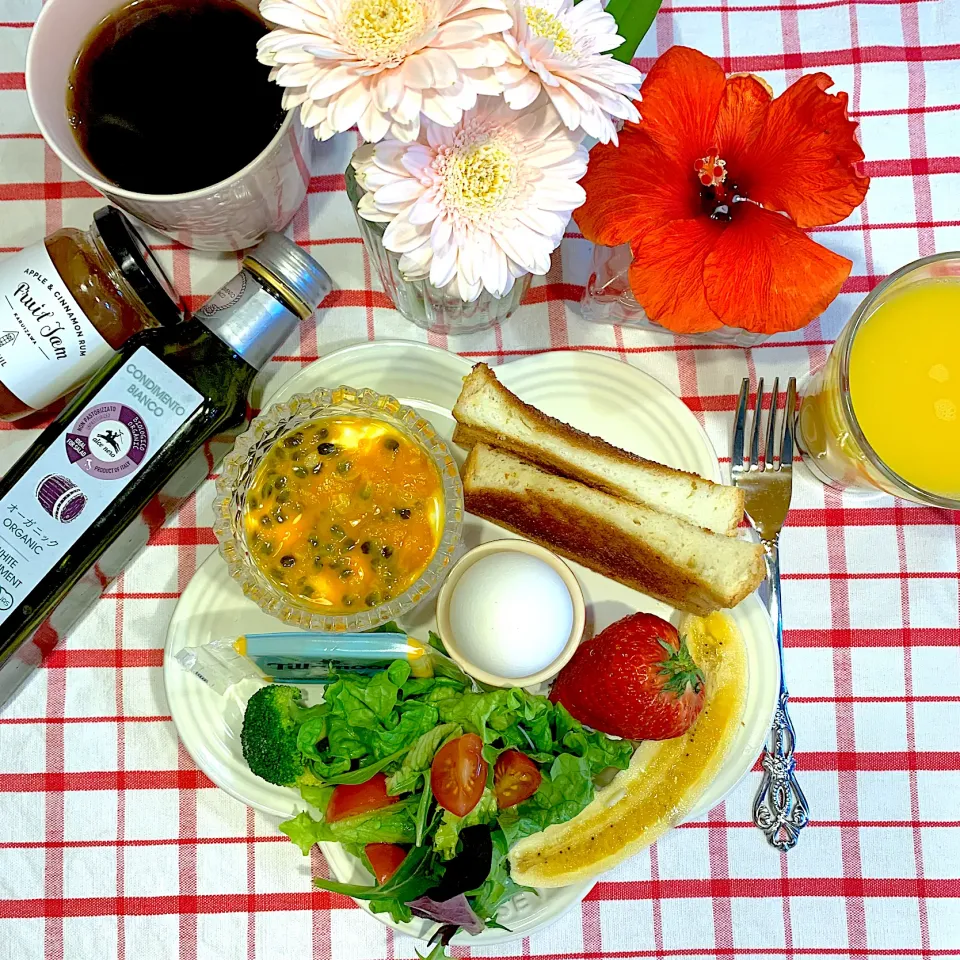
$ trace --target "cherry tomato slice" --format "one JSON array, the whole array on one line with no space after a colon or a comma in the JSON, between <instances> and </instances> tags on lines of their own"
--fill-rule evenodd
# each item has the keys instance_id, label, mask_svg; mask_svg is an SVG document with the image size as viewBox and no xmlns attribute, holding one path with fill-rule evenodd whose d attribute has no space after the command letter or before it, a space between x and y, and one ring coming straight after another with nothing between
<instances>
[{"instance_id":1,"label":"cherry tomato slice","mask_svg":"<svg viewBox=\"0 0 960 960\"><path fill-rule=\"evenodd\" d=\"M535 762L521 751L511 749L503 752L496 761L494 772L496 797L500 809L511 807L531 797L538 789L542 780L542 776Z\"/></svg>"},{"instance_id":2,"label":"cherry tomato slice","mask_svg":"<svg viewBox=\"0 0 960 960\"><path fill-rule=\"evenodd\" d=\"M460 737L443 746L435 756L431 770L431 788L438 802L443 808L460 817L464 816L474 808L482 796L487 779L488 765L481 755L483 743L480 737L471 733Z\"/></svg>"},{"instance_id":3,"label":"cherry tomato slice","mask_svg":"<svg viewBox=\"0 0 960 960\"><path fill-rule=\"evenodd\" d=\"M326 810L325 817L326 822L332 822L385 807L398 801L400 797L388 795L386 789L386 775L380 771L363 784L355 785L336 785Z\"/></svg>"},{"instance_id":4,"label":"cherry tomato slice","mask_svg":"<svg viewBox=\"0 0 960 960\"><path fill-rule=\"evenodd\" d=\"M370 864L373 869L378 886L384 884L396 871L405 859L407 852L405 848L395 844L387 843L370 843L365 846L365 853Z\"/></svg>"}]
</instances>

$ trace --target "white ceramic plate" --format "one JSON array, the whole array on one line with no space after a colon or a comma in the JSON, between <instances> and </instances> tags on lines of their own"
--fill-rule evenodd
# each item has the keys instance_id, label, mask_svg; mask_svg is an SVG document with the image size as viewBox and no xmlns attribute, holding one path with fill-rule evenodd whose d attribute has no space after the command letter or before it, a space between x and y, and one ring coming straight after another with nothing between
<instances>
[{"instance_id":1,"label":"white ceramic plate","mask_svg":"<svg viewBox=\"0 0 960 960\"><path fill-rule=\"evenodd\" d=\"M521 359L496 368L501 381L525 400L578 427L643 456L720 481L719 466L711 444L690 410L662 384L635 368L606 357L582 352L550 352ZM286 628L244 597L217 554L206 561L181 596L167 635L164 675L167 698L178 733L194 761L216 784L246 805L287 819L306 807L295 790L273 786L253 776L242 759L239 738L244 703L256 687L254 682L225 700L184 671L171 656L184 646L198 646L215 638ZM449 442L454 426L451 410L471 362L419 342L385 341L344 348L310 365L285 383L263 406L321 387L345 384L391 394L423 413ZM726 796L749 770L761 750L775 705L780 680L770 619L755 595L731 611L747 646L749 677L743 724L718 775L690 817L700 816ZM519 897L502 909L498 919L511 930L486 930L478 938L460 934L453 943L494 944L525 936L556 919L590 892L592 881ZM672 608L573 563L587 606L587 637L638 609L678 622L679 616ZM322 844L332 875L344 882L370 882L369 874L337 844ZM467 546L512 535L496 526L467 514L463 529ZM435 625L433 605L428 603L405 619L404 626L417 636ZM425 920L398 926L380 913L376 918L414 936L422 936L434 926Z\"/></svg>"}]
</instances>

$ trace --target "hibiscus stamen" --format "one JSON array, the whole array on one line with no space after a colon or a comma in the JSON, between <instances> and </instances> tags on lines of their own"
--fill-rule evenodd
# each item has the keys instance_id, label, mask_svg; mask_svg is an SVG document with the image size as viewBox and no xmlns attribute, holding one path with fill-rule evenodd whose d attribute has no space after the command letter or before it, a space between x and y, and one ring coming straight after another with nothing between
<instances>
[{"instance_id":1,"label":"hibiscus stamen","mask_svg":"<svg viewBox=\"0 0 960 960\"><path fill-rule=\"evenodd\" d=\"M720 157L716 148L713 148L708 155L695 162L694 169L700 184L700 193L702 209L711 219L728 222L732 219L733 205L748 199L732 181L728 181L728 173L725 160Z\"/></svg>"},{"instance_id":2,"label":"hibiscus stamen","mask_svg":"<svg viewBox=\"0 0 960 960\"><path fill-rule=\"evenodd\" d=\"M377 62L389 61L404 52L406 45L421 34L426 22L423 6L418 0L353 0L346 9L341 28L344 39L356 55Z\"/></svg>"},{"instance_id":3,"label":"hibiscus stamen","mask_svg":"<svg viewBox=\"0 0 960 960\"><path fill-rule=\"evenodd\" d=\"M712 187L723 183L727 178L726 161L720 158L715 150L709 155L702 158L693 166L702 185L706 187Z\"/></svg>"},{"instance_id":4,"label":"hibiscus stamen","mask_svg":"<svg viewBox=\"0 0 960 960\"><path fill-rule=\"evenodd\" d=\"M527 23L531 30L536 36L553 41L555 51L562 54L568 54L574 51L574 43L573 38L560 19L542 7L536 6L524 6L524 12Z\"/></svg>"}]
</instances>

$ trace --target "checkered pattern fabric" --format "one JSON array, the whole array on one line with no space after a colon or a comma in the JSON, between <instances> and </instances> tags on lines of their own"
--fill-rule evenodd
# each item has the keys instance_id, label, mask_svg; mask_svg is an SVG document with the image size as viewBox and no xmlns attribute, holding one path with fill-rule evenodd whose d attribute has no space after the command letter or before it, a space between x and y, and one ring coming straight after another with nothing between
<instances>
[{"instance_id":1,"label":"checkered pattern fabric","mask_svg":"<svg viewBox=\"0 0 960 960\"><path fill-rule=\"evenodd\" d=\"M960 726L960 528L954 515L884 498L856 499L825 490L801 469L782 546L788 675L799 742L798 768L814 817L794 852L777 855L749 822L756 772L706 818L681 826L601 880L582 906L536 936L497 949L456 949L455 954L547 958L719 957L960 957L960 757L954 737ZM5 960L213 960L297 958L376 960L414 956L414 944L361 913L348 899L310 890L309 873L326 869L317 851L310 866L266 819L214 788L179 746L160 681L166 625L183 588L213 547L209 482L112 586L0 718L0 959ZM699 0L667 0L637 59L645 70L659 53L678 41L716 56L728 71L759 71L778 92L807 70L825 69L849 95L873 181L866 203L845 223L815 231L817 239L854 260L852 275L827 313L807 328L746 352L582 322L577 312L590 246L573 231L524 306L501 330L436 344L497 364L544 349L591 349L652 373L685 400L723 453L741 377L804 375L818 367L857 303L887 272L919 256L960 247L960 13L956 0ZM356 139L347 134L315 148L310 194L289 232L327 267L337 288L265 371L263 381L277 383L341 344L374 338L426 338L391 308L365 254L343 188L342 173ZM36 131L24 91L24 57L39 0L0 0L0 253L13 252L64 225L87 226L101 201L56 160ZM156 237L159 254L180 291L196 306L237 269L237 258L194 254ZM33 440L38 422L0 430L0 471Z\"/></svg>"}]
</instances>

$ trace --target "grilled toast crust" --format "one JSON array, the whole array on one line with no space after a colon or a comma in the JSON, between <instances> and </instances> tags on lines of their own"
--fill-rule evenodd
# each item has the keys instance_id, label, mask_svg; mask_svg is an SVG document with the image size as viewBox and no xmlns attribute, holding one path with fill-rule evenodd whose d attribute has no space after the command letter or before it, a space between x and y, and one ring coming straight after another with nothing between
<instances>
[{"instance_id":1,"label":"grilled toast crust","mask_svg":"<svg viewBox=\"0 0 960 960\"><path fill-rule=\"evenodd\" d=\"M477 479L475 470L478 459L490 448L478 444L473 448L463 468L465 507L469 512L502 526L620 583L650 595L678 609L704 615L721 608L734 606L755 590L765 575L762 547L743 542L744 550L752 551L748 574L733 593L725 593L696 576L691 570L677 565L638 536L628 534L623 527L578 504L577 494L586 490L578 481L550 476L535 468L537 485L527 484L523 492L488 485ZM623 513L637 512L657 514L654 510L639 504L629 503L599 491L588 491L596 496L611 498L613 507ZM698 536L721 537L695 527L678 518L670 519Z\"/></svg>"},{"instance_id":2,"label":"grilled toast crust","mask_svg":"<svg viewBox=\"0 0 960 960\"><path fill-rule=\"evenodd\" d=\"M668 482L685 481L689 497L704 492L725 500L725 521L716 532L731 536L735 535L743 515L743 493L736 488L718 484L692 473L672 468L624 450L548 415L522 400L502 385L487 364L478 362L464 381L464 387L452 411L457 422L452 441L466 449L480 443L508 451L552 473L577 481L615 496L640 503L631 490L614 481L603 468L611 462L653 474ZM471 401L477 400L486 391L491 391L519 417L535 436L553 438L569 450L578 450L590 455L595 468L590 469L543 446L534 446L506 433L497 432L477 423L468 409ZM658 504L644 503L656 509Z\"/></svg>"}]
</instances>

